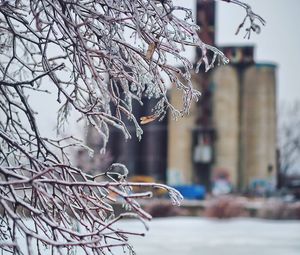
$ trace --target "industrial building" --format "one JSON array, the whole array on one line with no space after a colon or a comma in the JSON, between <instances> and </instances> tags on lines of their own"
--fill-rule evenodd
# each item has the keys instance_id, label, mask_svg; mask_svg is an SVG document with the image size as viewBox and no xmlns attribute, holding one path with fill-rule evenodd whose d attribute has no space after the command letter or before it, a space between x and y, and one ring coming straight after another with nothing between
<instances>
[{"instance_id":1,"label":"industrial building","mask_svg":"<svg viewBox=\"0 0 300 255\"><path fill-rule=\"evenodd\" d=\"M239 190L246 189L254 180L262 180L276 182L277 163L276 156L276 86L275 77L276 67L271 64L251 62L247 63L238 61L227 66L218 67L207 75L202 73L193 75L193 85L201 91L203 96L198 105L194 105L189 116L176 122L169 120L168 131L168 175L170 184L187 184L200 183L209 188L215 172L226 172L232 185ZM246 51L252 51L253 47L226 47L225 51L229 49L236 54L242 55ZM171 102L178 107L182 102L180 94L174 89L171 93Z\"/></svg>"}]
</instances>

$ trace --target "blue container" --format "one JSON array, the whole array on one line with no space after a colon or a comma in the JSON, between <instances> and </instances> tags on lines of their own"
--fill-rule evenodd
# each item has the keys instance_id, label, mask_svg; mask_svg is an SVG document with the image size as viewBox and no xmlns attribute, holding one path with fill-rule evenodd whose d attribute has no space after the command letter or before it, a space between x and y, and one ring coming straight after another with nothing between
<instances>
[{"instance_id":1,"label":"blue container","mask_svg":"<svg viewBox=\"0 0 300 255\"><path fill-rule=\"evenodd\" d=\"M183 196L186 199L196 199L201 200L205 198L206 191L204 186L200 185L178 185L173 187L178 190Z\"/></svg>"}]
</instances>

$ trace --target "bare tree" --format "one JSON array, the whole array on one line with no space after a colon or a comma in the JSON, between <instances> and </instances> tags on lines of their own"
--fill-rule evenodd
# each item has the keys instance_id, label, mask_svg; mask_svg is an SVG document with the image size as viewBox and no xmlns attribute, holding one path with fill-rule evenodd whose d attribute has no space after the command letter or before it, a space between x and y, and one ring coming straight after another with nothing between
<instances>
[{"instance_id":1,"label":"bare tree","mask_svg":"<svg viewBox=\"0 0 300 255\"><path fill-rule=\"evenodd\" d=\"M279 125L278 136L279 140L280 162L280 172L283 177L293 173L295 170L299 170L300 164L300 159L299 161L300 155L300 102L298 101L291 104L282 104L280 108L279 117Z\"/></svg>"},{"instance_id":2,"label":"bare tree","mask_svg":"<svg viewBox=\"0 0 300 255\"><path fill-rule=\"evenodd\" d=\"M150 197L152 192L133 194L132 186L143 186L166 189L176 205L183 198L176 190L161 184L130 183L126 181L127 171L125 166L115 163L104 173L94 176L87 174L73 165L68 148L84 147L81 141L73 137L67 137L52 139L41 136L36 119L36 110L31 107L27 94L32 90L41 93L48 93L43 85L55 86L57 93L57 102L61 107L58 113L59 127L66 121L71 110L81 113L81 119L95 127L103 140L103 151L109 136L109 127L114 126L123 131L125 138L131 137L123 120L130 119L136 125L136 134L140 139L142 130L132 111L132 101L142 102L141 97L157 98L157 103L153 110L153 115L143 117L140 122L144 123L162 118L169 109L175 118L187 114L191 103L200 96L199 92L193 89L190 79L193 64L180 53L185 46L201 47L202 56L197 65L197 70L203 62L206 71L212 68L216 62L220 64L228 63L228 59L217 49L201 41L197 34L198 27L193 23L191 11L183 7L173 5L171 0L35 0L0 0L0 51L1 55L0 70L0 206L1 213L0 230L0 245L4 251L16 254L40 254L48 247L52 253L72 253L73 246L87 254L106 254L118 246L133 250L127 241L129 235L144 235L118 229L116 223L123 217L134 217L143 221L152 219L139 205L135 199ZM249 26L246 30L247 37L252 31L260 32L256 20L264 25L264 20L252 12L249 6L237 0L224 0L244 7L247 15L238 30L249 20ZM169 102L166 94L169 81L183 93L183 109L175 109ZM124 213L115 216L113 204L116 200L116 196L123 199ZM176 58L183 70L169 64L169 58ZM26 241L26 245L21 248L18 237ZM178 18L179 12L184 13L185 19ZM212 51L213 58L209 59L207 52Z\"/></svg>"}]
</instances>

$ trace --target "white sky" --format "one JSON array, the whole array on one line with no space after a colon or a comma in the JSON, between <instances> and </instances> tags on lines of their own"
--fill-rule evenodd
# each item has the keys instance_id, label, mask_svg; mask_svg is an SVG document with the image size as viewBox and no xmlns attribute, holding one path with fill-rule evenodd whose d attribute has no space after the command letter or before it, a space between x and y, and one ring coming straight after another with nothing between
<instances>
[{"instance_id":1,"label":"white sky","mask_svg":"<svg viewBox=\"0 0 300 255\"><path fill-rule=\"evenodd\" d=\"M300 100L300 81L298 72L300 57L300 0L246 0L252 7L253 11L259 14L267 21L267 25L263 27L260 35L253 34L250 40L243 39L243 34L236 36L233 34L243 18L243 13L237 6L231 6L227 3L218 3L217 44L231 44L252 43L256 44L256 61L273 62L278 65L277 74L277 93L278 103L283 101L288 102L296 100Z\"/></svg>"}]
</instances>

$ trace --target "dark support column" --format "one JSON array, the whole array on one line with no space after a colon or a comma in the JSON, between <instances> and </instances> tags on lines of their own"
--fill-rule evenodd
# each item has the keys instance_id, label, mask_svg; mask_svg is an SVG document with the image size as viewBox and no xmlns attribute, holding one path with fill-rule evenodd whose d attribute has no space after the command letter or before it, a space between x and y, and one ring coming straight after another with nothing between
<instances>
[{"instance_id":1,"label":"dark support column","mask_svg":"<svg viewBox=\"0 0 300 255\"><path fill-rule=\"evenodd\" d=\"M197 131L197 137L200 135L207 135L211 136L209 141L213 142L212 134L215 132L212 126L212 92L210 88L210 72L205 73L203 68L199 74L201 77L202 83L201 81L200 88L202 95L198 104L198 115L196 119L196 130L205 130L204 133ZM199 31L199 37L203 42L211 45L215 45L215 6L216 6L214 1L205 1L197 0L197 23L201 28ZM210 184L212 165L213 162L207 162L203 164L194 162L194 178L196 182L204 185L209 190L211 185ZM196 62L201 58L202 54L201 50L198 47L196 54ZM207 53L209 57L213 57L209 55L211 53ZM195 150L195 147L191 148L191 149Z\"/></svg>"}]
</instances>

